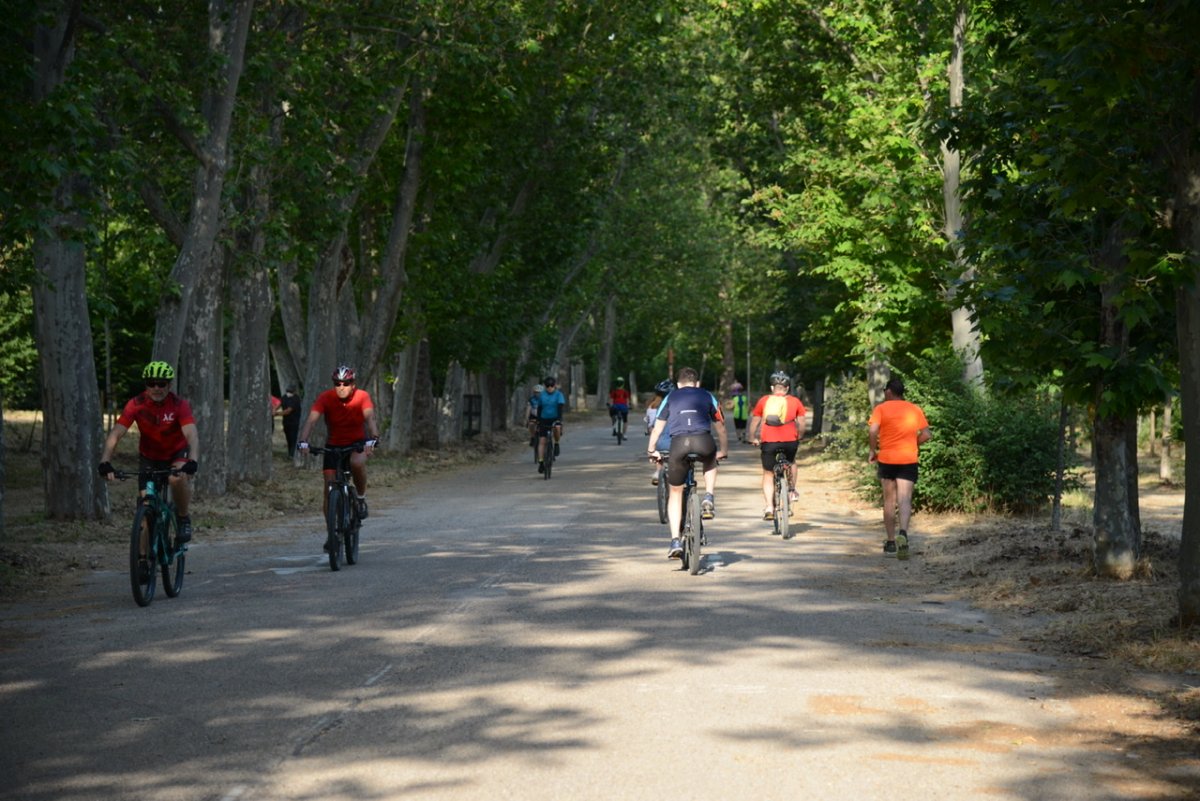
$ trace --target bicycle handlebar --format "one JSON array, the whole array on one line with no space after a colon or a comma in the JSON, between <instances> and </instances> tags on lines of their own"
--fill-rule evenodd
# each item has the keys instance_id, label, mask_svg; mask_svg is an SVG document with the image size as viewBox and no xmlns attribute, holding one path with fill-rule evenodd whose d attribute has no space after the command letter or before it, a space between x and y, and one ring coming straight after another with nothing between
<instances>
[{"instance_id":1,"label":"bicycle handlebar","mask_svg":"<svg viewBox=\"0 0 1200 801\"><path fill-rule=\"evenodd\" d=\"M112 474L116 480L122 481L137 478L141 475L145 475L152 478L161 478L171 476L185 475L183 470L176 468L163 468L143 471L136 471L132 472L120 470L114 470Z\"/></svg>"}]
</instances>

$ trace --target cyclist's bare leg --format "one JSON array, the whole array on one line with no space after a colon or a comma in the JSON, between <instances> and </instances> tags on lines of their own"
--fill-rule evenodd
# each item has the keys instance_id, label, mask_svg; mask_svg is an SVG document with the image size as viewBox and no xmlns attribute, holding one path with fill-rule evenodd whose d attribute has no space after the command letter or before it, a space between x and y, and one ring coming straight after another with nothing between
<instances>
[{"instance_id":1,"label":"cyclist's bare leg","mask_svg":"<svg viewBox=\"0 0 1200 801\"><path fill-rule=\"evenodd\" d=\"M762 478L762 491L764 499L764 509L774 510L774 472L764 470Z\"/></svg>"},{"instance_id":2,"label":"cyclist's bare leg","mask_svg":"<svg viewBox=\"0 0 1200 801\"><path fill-rule=\"evenodd\" d=\"M356 452L351 454L350 459L350 469L357 494L361 497L365 495L367 487L367 455L362 452Z\"/></svg>"},{"instance_id":3,"label":"cyclist's bare leg","mask_svg":"<svg viewBox=\"0 0 1200 801\"><path fill-rule=\"evenodd\" d=\"M883 501L883 511L886 539L891 542L895 539L896 525L896 510L898 490L896 479L880 479ZM911 502L911 481L909 490Z\"/></svg>"},{"instance_id":4,"label":"cyclist's bare leg","mask_svg":"<svg viewBox=\"0 0 1200 801\"><path fill-rule=\"evenodd\" d=\"M910 523L912 499L914 488L914 482L901 478L895 479L899 529L907 532Z\"/></svg>"},{"instance_id":5,"label":"cyclist's bare leg","mask_svg":"<svg viewBox=\"0 0 1200 801\"><path fill-rule=\"evenodd\" d=\"M668 484L669 489L668 506L668 516L670 535L672 539L678 538L683 516L682 509L683 485L676 486ZM666 480L665 473L662 480Z\"/></svg>"},{"instance_id":6,"label":"cyclist's bare leg","mask_svg":"<svg viewBox=\"0 0 1200 801\"><path fill-rule=\"evenodd\" d=\"M540 462L544 460L545 452L545 447L548 439L548 435L539 433L537 441L537 460Z\"/></svg>"},{"instance_id":7,"label":"cyclist's bare leg","mask_svg":"<svg viewBox=\"0 0 1200 801\"><path fill-rule=\"evenodd\" d=\"M171 496L175 506L177 516L182 517L187 517L189 512L190 502L190 487L189 476L185 475L176 475L169 477L168 481L170 486Z\"/></svg>"}]
</instances>

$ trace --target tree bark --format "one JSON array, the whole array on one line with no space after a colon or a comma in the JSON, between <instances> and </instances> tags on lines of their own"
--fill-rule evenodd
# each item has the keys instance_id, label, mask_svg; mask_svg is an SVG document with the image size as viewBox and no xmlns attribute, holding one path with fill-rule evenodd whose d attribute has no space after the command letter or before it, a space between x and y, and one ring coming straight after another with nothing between
<instances>
[{"instance_id":1,"label":"tree bark","mask_svg":"<svg viewBox=\"0 0 1200 801\"><path fill-rule=\"evenodd\" d=\"M201 160L193 180L193 197L184 243L171 270L167 289L160 298L154 344L154 358L178 364L193 299L203 274L213 268L214 259L219 258L215 245L221 222L221 200L228 163L229 141L238 86L241 78L253 0L209 0L209 48L214 58L222 65L217 83L204 95L203 112L208 132L201 147ZM205 355L220 361L221 351Z\"/></svg>"},{"instance_id":2,"label":"tree bark","mask_svg":"<svg viewBox=\"0 0 1200 801\"><path fill-rule=\"evenodd\" d=\"M85 230L75 201L84 184L78 174L68 171L61 177L53 195L52 208L45 210L46 224L35 236L33 251L36 279L33 289L35 338L40 356L40 381L45 425L43 429L43 481L47 515L54 519L104 519L110 512L107 488L93 467L102 448L101 413L86 290ZM53 4L54 27L37 26L32 50L36 67L31 93L35 102L45 102L66 81L66 73L74 54L74 26L79 10L78 4Z\"/></svg>"},{"instance_id":3,"label":"tree bark","mask_svg":"<svg viewBox=\"0 0 1200 801\"><path fill-rule=\"evenodd\" d=\"M225 253L223 247L215 258L209 260L211 267L202 273L196 286L185 334L188 347L181 352L177 385L181 395L189 400L195 417L200 443L200 470L194 478L194 485L197 495L219 496L226 492L228 473L226 442L226 420L224 386L224 361L220 355L224 353L223 304Z\"/></svg>"},{"instance_id":4,"label":"tree bark","mask_svg":"<svg viewBox=\"0 0 1200 801\"><path fill-rule=\"evenodd\" d=\"M963 364L963 379L967 383L981 388L983 381L983 368L980 353L980 335L972 322L973 310L967 306L956 305L959 286L969 283L975 279L975 269L967 265L963 256L961 241L964 224L960 189L961 179L961 153L946 140L941 143L943 167L944 237L953 255L954 269L959 279L947 289L946 296L951 305L952 343ZM961 109L964 89L964 54L967 19L966 2L960 2L956 8L951 55L948 71L950 112L953 116Z\"/></svg>"},{"instance_id":5,"label":"tree bark","mask_svg":"<svg viewBox=\"0 0 1200 801\"><path fill-rule=\"evenodd\" d=\"M595 395L594 407L598 409L607 403L609 389L612 383L612 357L617 327L617 307L615 294L610 294L606 300L604 320L597 365L597 391Z\"/></svg>"},{"instance_id":6,"label":"tree bark","mask_svg":"<svg viewBox=\"0 0 1200 801\"><path fill-rule=\"evenodd\" d=\"M1181 383L1181 407L1184 435L1184 457L1200 454L1200 154L1189 153L1187 158L1181 158L1176 178L1176 201L1172 224L1177 241L1187 255L1195 277L1177 291L1176 302L1178 346ZM1189 627L1200 624L1200 458L1184 458L1185 501L1182 521L1179 563L1180 585L1178 592L1179 620L1182 626ZM1200 89L1193 98L1193 130L1200 125Z\"/></svg>"},{"instance_id":7,"label":"tree bark","mask_svg":"<svg viewBox=\"0 0 1200 801\"><path fill-rule=\"evenodd\" d=\"M1172 405L1169 397L1163 409L1163 414L1161 430L1161 446L1159 450L1159 479L1164 482L1171 482L1173 477L1171 461L1171 438L1172 416Z\"/></svg>"}]
</instances>

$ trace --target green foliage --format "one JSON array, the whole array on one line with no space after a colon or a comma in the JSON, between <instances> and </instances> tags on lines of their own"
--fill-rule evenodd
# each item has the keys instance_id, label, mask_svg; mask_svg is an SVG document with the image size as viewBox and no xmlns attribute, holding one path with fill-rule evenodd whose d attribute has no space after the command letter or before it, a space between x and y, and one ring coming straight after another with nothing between
<instances>
[{"instance_id":1,"label":"green foliage","mask_svg":"<svg viewBox=\"0 0 1200 801\"><path fill-rule=\"evenodd\" d=\"M38 355L32 332L33 324L32 300L28 293L16 294L0 293L0 390L6 407L14 409L31 409L39 407Z\"/></svg>"}]
</instances>

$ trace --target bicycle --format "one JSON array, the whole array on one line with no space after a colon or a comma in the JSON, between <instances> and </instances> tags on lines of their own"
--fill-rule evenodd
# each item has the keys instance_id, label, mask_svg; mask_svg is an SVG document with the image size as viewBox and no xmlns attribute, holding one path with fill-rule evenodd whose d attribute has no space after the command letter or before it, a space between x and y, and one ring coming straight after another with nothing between
<instances>
[{"instance_id":1,"label":"bicycle","mask_svg":"<svg viewBox=\"0 0 1200 801\"><path fill-rule=\"evenodd\" d=\"M337 465L327 491L326 519L327 529L326 549L331 570L339 572L343 555L347 566L358 563L361 521L359 507L350 469L350 454L363 451L363 444L346 446L311 447L309 451L315 455L329 453L337 456Z\"/></svg>"},{"instance_id":2,"label":"bicycle","mask_svg":"<svg viewBox=\"0 0 1200 801\"><path fill-rule=\"evenodd\" d=\"M620 445L626 437L627 411L622 411L618 410L612 413L614 426L614 430L618 445Z\"/></svg>"},{"instance_id":3,"label":"bicycle","mask_svg":"<svg viewBox=\"0 0 1200 801\"><path fill-rule=\"evenodd\" d=\"M707 544L700 507L700 497L695 478L695 465L701 456L694 452L688 452L685 456L687 467L686 479L683 487L682 508L683 513L680 524L679 537L683 545L682 568L694 576L701 571L703 546ZM667 484L665 468L660 478L660 487ZM658 452L658 460L665 465L663 453Z\"/></svg>"},{"instance_id":4,"label":"bicycle","mask_svg":"<svg viewBox=\"0 0 1200 801\"><path fill-rule=\"evenodd\" d=\"M160 491L171 476L181 475L183 471L175 468L168 468L135 473L117 471L113 474L119 481L145 475L146 483L137 504L130 535L130 577L133 596L137 604L143 608L153 601L157 583L155 567L160 567L164 591L169 598L177 597L182 589L185 571L187 543L177 543L178 523L174 505L166 493Z\"/></svg>"},{"instance_id":5,"label":"bicycle","mask_svg":"<svg viewBox=\"0 0 1200 801\"><path fill-rule=\"evenodd\" d=\"M538 442L545 438L545 444L543 450L542 469L543 479L548 480L551 478L552 466L556 456L556 445L553 434L555 427L560 424L556 421L549 426L543 429L539 423L538 432ZM537 450L535 447L535 459Z\"/></svg>"},{"instance_id":6,"label":"bicycle","mask_svg":"<svg viewBox=\"0 0 1200 801\"><path fill-rule=\"evenodd\" d=\"M774 533L785 539L790 539L790 495L791 491L790 480L790 471L791 463L783 452L777 450L775 454L773 506L774 510L773 519Z\"/></svg>"}]
</instances>

